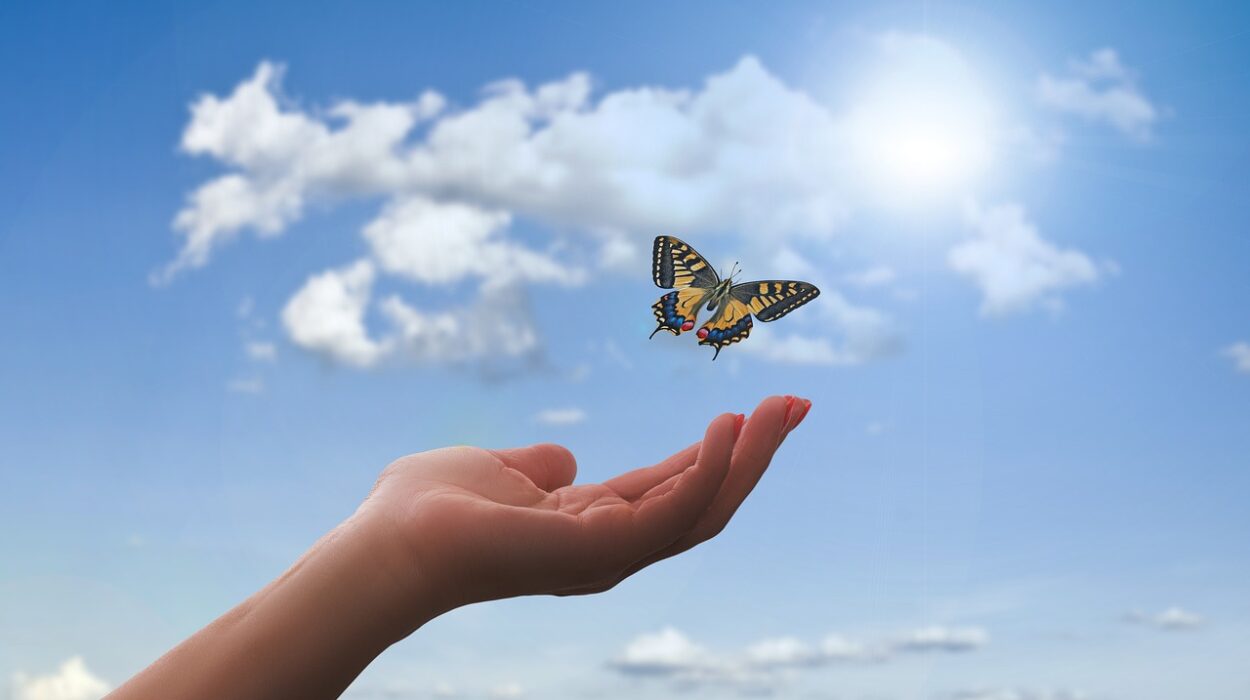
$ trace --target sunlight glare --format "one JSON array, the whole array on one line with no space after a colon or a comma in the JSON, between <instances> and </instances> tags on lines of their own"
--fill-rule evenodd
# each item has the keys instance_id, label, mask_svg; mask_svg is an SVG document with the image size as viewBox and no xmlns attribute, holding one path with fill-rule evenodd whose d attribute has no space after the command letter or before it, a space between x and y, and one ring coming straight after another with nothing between
<instances>
[{"instance_id":1,"label":"sunlight glare","mask_svg":"<svg viewBox=\"0 0 1250 700\"><path fill-rule=\"evenodd\" d=\"M962 54L946 43L931 38L905 35L888 35L879 41L881 59L867 71L868 78L854 97L848 121L850 136L867 183L881 199L892 201L962 195L974 179L985 171L991 161L995 129L994 109L981 84Z\"/></svg>"}]
</instances>

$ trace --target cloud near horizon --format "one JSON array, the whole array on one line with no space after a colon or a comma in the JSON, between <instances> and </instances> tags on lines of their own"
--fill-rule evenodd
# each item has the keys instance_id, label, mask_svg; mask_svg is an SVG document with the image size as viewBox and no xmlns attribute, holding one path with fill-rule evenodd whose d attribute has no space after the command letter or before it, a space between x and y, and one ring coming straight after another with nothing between
<instances>
[{"instance_id":1,"label":"cloud near horizon","mask_svg":"<svg viewBox=\"0 0 1250 700\"><path fill-rule=\"evenodd\" d=\"M746 694L770 693L786 681L788 673L834 665L887 663L906 656L936 652L963 653L975 651L989 643L989 634L980 627L959 628L930 626L872 642L855 641L838 635L829 635L818 643L809 643L794 637L776 637L762 640L737 653L718 653L696 643L676 628L667 627L657 632L640 635L628 643L619 655L609 662L609 666L622 675L670 680L678 687L693 688L708 685L730 686Z\"/></svg>"},{"instance_id":2,"label":"cloud near horizon","mask_svg":"<svg viewBox=\"0 0 1250 700\"><path fill-rule=\"evenodd\" d=\"M74 656L63 662L54 673L36 676L21 672L15 673L11 679L10 694L13 700L98 700L113 689L110 685L90 671L81 656Z\"/></svg>"},{"instance_id":3,"label":"cloud near horizon","mask_svg":"<svg viewBox=\"0 0 1250 700\"><path fill-rule=\"evenodd\" d=\"M1129 623L1147 626L1166 631L1179 631L1196 629L1204 624L1203 617L1179 607L1172 607L1155 614L1150 614L1137 611L1132 611L1125 615L1125 621Z\"/></svg>"}]
</instances>

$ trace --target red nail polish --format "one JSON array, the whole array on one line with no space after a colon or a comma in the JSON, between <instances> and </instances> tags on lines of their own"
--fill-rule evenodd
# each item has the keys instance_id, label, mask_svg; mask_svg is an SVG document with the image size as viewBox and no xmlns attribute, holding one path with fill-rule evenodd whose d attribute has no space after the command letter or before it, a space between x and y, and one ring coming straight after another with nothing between
<instances>
[{"instance_id":1,"label":"red nail polish","mask_svg":"<svg viewBox=\"0 0 1250 700\"><path fill-rule=\"evenodd\" d=\"M795 397L791 395L785 395L786 407L783 419L783 425L788 423L792 413L795 403Z\"/></svg>"},{"instance_id":2,"label":"red nail polish","mask_svg":"<svg viewBox=\"0 0 1250 700\"><path fill-rule=\"evenodd\" d=\"M798 416L795 422L796 426L802 422L806 417L812 405L811 401L805 399L802 405Z\"/></svg>"},{"instance_id":3,"label":"red nail polish","mask_svg":"<svg viewBox=\"0 0 1250 700\"><path fill-rule=\"evenodd\" d=\"M735 418L734 425L734 435L735 439L739 436L744 425L745 421L745 414L738 414Z\"/></svg>"}]
</instances>

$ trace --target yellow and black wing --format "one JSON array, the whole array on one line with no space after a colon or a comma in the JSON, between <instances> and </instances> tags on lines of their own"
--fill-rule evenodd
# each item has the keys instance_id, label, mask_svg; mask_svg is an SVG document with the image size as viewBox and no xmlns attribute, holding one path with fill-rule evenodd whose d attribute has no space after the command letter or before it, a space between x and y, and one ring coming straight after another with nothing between
<instances>
[{"instance_id":1,"label":"yellow and black wing","mask_svg":"<svg viewBox=\"0 0 1250 700\"><path fill-rule=\"evenodd\" d=\"M815 285L806 282L785 280L763 280L736 284L730 289L730 298L745 305L755 317L762 322L769 322L784 316L815 298L821 293Z\"/></svg>"},{"instance_id":2,"label":"yellow and black wing","mask_svg":"<svg viewBox=\"0 0 1250 700\"><path fill-rule=\"evenodd\" d=\"M730 296L716 314L698 330L697 334L699 344L713 346L716 351L713 358L714 361L722 348L741 341L748 337L753 324L749 305Z\"/></svg>"},{"instance_id":3,"label":"yellow and black wing","mask_svg":"<svg viewBox=\"0 0 1250 700\"><path fill-rule=\"evenodd\" d=\"M699 287L685 287L685 288L665 294L652 307L659 326L651 333L651 338L662 329L676 335L692 329L697 319L698 312L706 297L706 290Z\"/></svg>"},{"instance_id":4,"label":"yellow and black wing","mask_svg":"<svg viewBox=\"0 0 1250 700\"><path fill-rule=\"evenodd\" d=\"M720 278L706 259L686 243L672 236L657 236L654 242L653 251L653 280L657 286L665 289L682 288L690 286L708 288L714 287L720 282Z\"/></svg>"}]
</instances>

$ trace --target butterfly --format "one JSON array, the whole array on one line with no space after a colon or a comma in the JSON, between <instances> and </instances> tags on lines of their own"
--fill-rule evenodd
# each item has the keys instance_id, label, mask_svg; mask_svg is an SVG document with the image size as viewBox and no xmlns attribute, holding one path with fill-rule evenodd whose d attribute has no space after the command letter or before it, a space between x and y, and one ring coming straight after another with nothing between
<instances>
[{"instance_id":1,"label":"butterfly","mask_svg":"<svg viewBox=\"0 0 1250 700\"><path fill-rule=\"evenodd\" d=\"M734 284L733 272L723 281L703 256L682 240L671 236L657 236L653 249L653 278L657 287L676 290L663 295L652 307L659 325L650 337L662 330L678 335L694 328L699 311L706 307L711 316L696 332L700 344L715 347L714 361L722 348L748 337L752 327L752 314L763 323L780 318L817 297L821 291L809 282L782 280L763 280Z\"/></svg>"}]
</instances>

